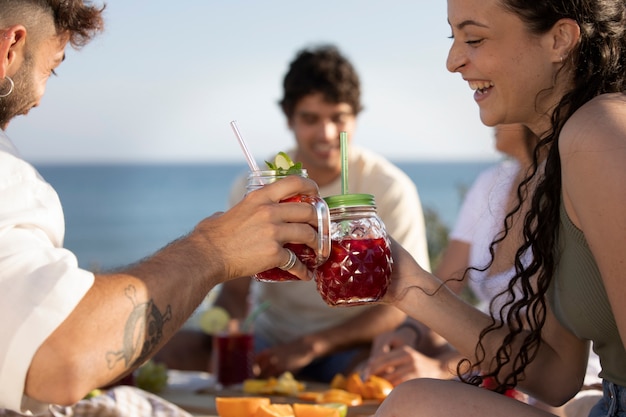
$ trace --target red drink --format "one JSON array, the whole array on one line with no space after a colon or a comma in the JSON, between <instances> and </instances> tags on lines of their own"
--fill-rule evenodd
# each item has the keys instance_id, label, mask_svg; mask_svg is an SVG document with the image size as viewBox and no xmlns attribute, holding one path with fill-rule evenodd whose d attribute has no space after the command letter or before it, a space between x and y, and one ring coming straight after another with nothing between
<instances>
[{"instance_id":1,"label":"red drink","mask_svg":"<svg viewBox=\"0 0 626 417\"><path fill-rule=\"evenodd\" d=\"M282 270L279 268L275 268L255 274L255 276L258 281L269 282L294 281L299 281L300 279L287 271ZM291 249L302 262L310 269L314 269L317 263L316 261L317 257L314 251L304 244L286 244L285 247Z\"/></svg>"},{"instance_id":2,"label":"red drink","mask_svg":"<svg viewBox=\"0 0 626 417\"><path fill-rule=\"evenodd\" d=\"M254 342L252 333L224 333L213 336L213 347L214 357L213 372L215 373L217 383L223 387L230 386L241 383L246 379L252 377L252 367L254 351Z\"/></svg>"},{"instance_id":3,"label":"red drink","mask_svg":"<svg viewBox=\"0 0 626 417\"><path fill-rule=\"evenodd\" d=\"M319 263L318 257L314 250L306 245L302 244L285 244L284 246L292 250L301 262L302 261L309 269L313 270ZM293 281L299 281L300 279L287 271L282 270L278 267L255 274L255 278L259 281L270 282ZM281 202L297 202L308 201L309 197L297 195L281 201Z\"/></svg>"},{"instance_id":4,"label":"red drink","mask_svg":"<svg viewBox=\"0 0 626 417\"><path fill-rule=\"evenodd\" d=\"M379 300L385 294L390 283L392 266L391 252L386 238L382 237L371 239L351 239L333 240L329 259L316 270L317 289L326 303L332 306L357 305Z\"/></svg>"}]
</instances>

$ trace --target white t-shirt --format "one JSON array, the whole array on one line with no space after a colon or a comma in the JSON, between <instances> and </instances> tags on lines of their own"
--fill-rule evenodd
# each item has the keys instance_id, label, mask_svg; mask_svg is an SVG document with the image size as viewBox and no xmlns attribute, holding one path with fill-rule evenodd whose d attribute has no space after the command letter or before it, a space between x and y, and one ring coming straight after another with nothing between
<instances>
[{"instance_id":1,"label":"white t-shirt","mask_svg":"<svg viewBox=\"0 0 626 417\"><path fill-rule=\"evenodd\" d=\"M75 256L62 247L65 227L62 208L56 192L38 173L32 166L20 158L16 149L8 137L0 129L0 308L2 312L0 327L0 408L38 412L48 405L36 402L24 396L25 379L33 356L41 345L72 311L94 282L93 274L79 268Z\"/></svg>"},{"instance_id":2,"label":"white t-shirt","mask_svg":"<svg viewBox=\"0 0 626 417\"><path fill-rule=\"evenodd\" d=\"M423 212L416 186L404 172L384 158L370 151L355 146L350 148L349 159L349 193L366 193L374 195L377 207L377 213L384 223L388 234L404 246L425 269L430 270ZM371 306L361 306L346 308L332 308L325 303L317 291L315 281L268 283L252 282L252 307L266 300L270 302L271 307L258 317L255 323L255 331L271 343L285 343L307 334L338 325L360 314ZM231 192L230 204L233 205L240 200L245 193L246 176L237 180ZM341 179L340 176L332 183L319 189L322 197L341 194ZM293 157L294 151L288 153Z\"/></svg>"},{"instance_id":3,"label":"white t-shirt","mask_svg":"<svg viewBox=\"0 0 626 417\"><path fill-rule=\"evenodd\" d=\"M503 222L506 215L509 195L514 180L520 168L519 164L513 160L506 160L501 163L485 170L477 177L465 196L454 227L450 234L450 240L457 240L470 244L469 265L474 267L481 268L485 267L491 260L489 249L494 237L503 230ZM468 285L480 301L480 308L486 312L490 300L505 289L514 271L509 271L487 276L488 272L470 271L468 279Z\"/></svg>"}]
</instances>

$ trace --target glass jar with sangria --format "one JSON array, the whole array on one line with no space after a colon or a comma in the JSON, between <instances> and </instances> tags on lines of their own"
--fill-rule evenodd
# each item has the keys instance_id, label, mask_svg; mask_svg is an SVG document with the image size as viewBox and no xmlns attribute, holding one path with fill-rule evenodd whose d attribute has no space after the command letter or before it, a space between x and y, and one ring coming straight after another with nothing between
<instances>
[{"instance_id":1,"label":"glass jar with sangria","mask_svg":"<svg viewBox=\"0 0 626 417\"><path fill-rule=\"evenodd\" d=\"M330 224L329 209L326 203L321 197L306 195L295 195L281 201L281 203L290 202L305 202L311 204L316 210L318 222L316 229L318 237L317 248L311 248L306 245L289 243L284 246L292 251L309 269L313 270L324 262L328 257L330 250L330 243L329 232ZM296 175L308 177L307 170L302 168L301 163L294 163L285 152L279 152L273 163L267 162L269 170L253 171L248 176L246 190L250 192L284 178L289 175ZM258 273L253 277L257 280L264 282L278 282L299 280L299 278L285 270L278 267Z\"/></svg>"},{"instance_id":2,"label":"glass jar with sangria","mask_svg":"<svg viewBox=\"0 0 626 417\"><path fill-rule=\"evenodd\" d=\"M374 196L369 194L343 194L324 198L330 209L331 226L330 230L331 244L331 252L327 261L316 269L315 276L318 291L326 303L332 306L351 306L364 304L380 300L386 292L390 282L393 262L388 238L384 224L377 213Z\"/></svg>"}]
</instances>

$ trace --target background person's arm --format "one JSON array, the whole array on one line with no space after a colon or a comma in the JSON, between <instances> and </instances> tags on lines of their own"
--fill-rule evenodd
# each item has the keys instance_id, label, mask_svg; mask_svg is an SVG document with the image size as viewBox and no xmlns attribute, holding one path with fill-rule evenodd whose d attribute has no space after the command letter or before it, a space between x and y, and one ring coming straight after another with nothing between
<instances>
[{"instance_id":1,"label":"background person's arm","mask_svg":"<svg viewBox=\"0 0 626 417\"><path fill-rule=\"evenodd\" d=\"M328 355L347 348L362 346L366 347L379 334L391 330L401 323L405 317L404 313L394 307L381 305L377 305L368 309L361 314L339 325L325 329L321 331L305 335L289 343L275 346L264 351L258 355L257 360L262 375L277 375L285 371L296 371L307 365L316 358Z\"/></svg>"}]
</instances>

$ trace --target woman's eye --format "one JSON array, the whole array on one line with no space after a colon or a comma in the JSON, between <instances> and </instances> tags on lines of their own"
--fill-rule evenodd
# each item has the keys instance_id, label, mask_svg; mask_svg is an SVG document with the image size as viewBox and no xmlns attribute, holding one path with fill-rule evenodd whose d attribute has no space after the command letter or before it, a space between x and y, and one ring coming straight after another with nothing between
<instances>
[{"instance_id":1,"label":"woman's eye","mask_svg":"<svg viewBox=\"0 0 626 417\"><path fill-rule=\"evenodd\" d=\"M465 42L469 45L475 45L479 44L484 40L482 39L478 39L474 40L468 40Z\"/></svg>"}]
</instances>

